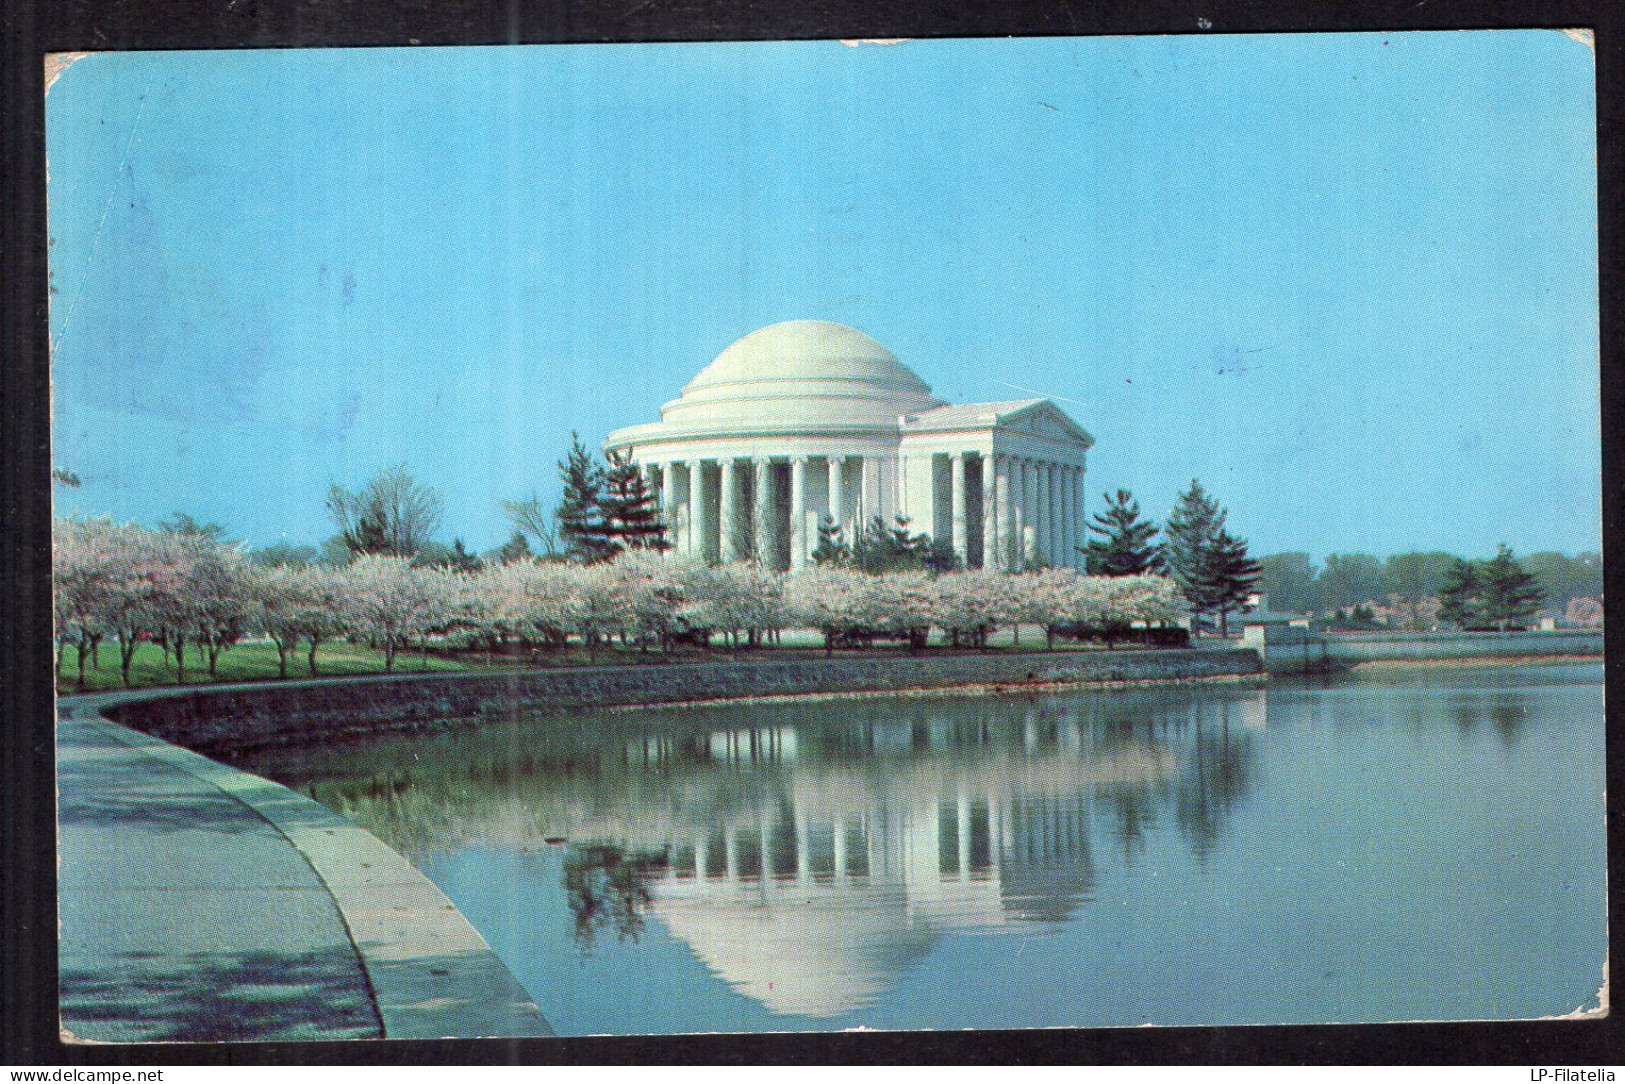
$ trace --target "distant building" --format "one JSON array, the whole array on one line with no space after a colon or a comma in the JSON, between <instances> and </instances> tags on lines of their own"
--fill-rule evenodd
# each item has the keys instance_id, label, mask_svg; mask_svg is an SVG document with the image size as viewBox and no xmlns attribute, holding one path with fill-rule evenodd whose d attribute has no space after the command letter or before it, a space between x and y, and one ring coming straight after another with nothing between
<instances>
[{"instance_id":1,"label":"distant building","mask_svg":"<svg viewBox=\"0 0 1625 1084\"><path fill-rule=\"evenodd\" d=\"M606 440L606 450L625 452L643 468L665 511L677 552L715 563L758 558L773 568L805 567L817 545L819 523L829 516L848 539L874 517L907 516L912 530L950 541L964 567L1011 569L1026 561L1082 569L1085 462L1094 439L1048 398L951 406L879 343L850 327L819 321L791 321L760 329L732 344L685 386L680 397L662 407L660 421L616 430Z\"/></svg>"},{"instance_id":2,"label":"distant building","mask_svg":"<svg viewBox=\"0 0 1625 1084\"><path fill-rule=\"evenodd\" d=\"M1274 610L1270 607L1267 594L1259 590L1250 593L1237 614L1236 623L1242 625L1264 624L1281 625L1309 628L1313 622L1308 615Z\"/></svg>"}]
</instances>

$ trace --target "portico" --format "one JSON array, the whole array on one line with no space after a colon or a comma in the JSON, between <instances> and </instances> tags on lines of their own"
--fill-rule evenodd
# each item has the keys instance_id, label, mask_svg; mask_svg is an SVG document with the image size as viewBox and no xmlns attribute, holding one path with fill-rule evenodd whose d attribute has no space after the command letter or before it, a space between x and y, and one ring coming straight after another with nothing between
<instances>
[{"instance_id":1,"label":"portico","mask_svg":"<svg viewBox=\"0 0 1625 1084\"><path fill-rule=\"evenodd\" d=\"M848 327L815 321L796 321L759 330L730 346L663 408L660 422L611 433L606 449L628 451L660 497L678 554L710 562L758 560L773 568L799 569L811 561L821 522L834 522L848 541L873 518L907 517L911 530L950 540L961 566L1012 570L1034 564L1081 568L1083 481L1090 436L1047 398L953 406L931 396L929 387L874 340Z\"/></svg>"}]
</instances>

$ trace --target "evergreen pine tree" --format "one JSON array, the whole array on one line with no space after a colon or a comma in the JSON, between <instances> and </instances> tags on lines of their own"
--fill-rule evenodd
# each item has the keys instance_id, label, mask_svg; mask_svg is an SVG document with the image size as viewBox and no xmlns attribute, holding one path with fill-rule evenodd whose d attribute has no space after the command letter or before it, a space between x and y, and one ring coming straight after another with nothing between
<instances>
[{"instance_id":1,"label":"evergreen pine tree","mask_svg":"<svg viewBox=\"0 0 1625 1084\"><path fill-rule=\"evenodd\" d=\"M467 550L463 541L460 537L454 539L454 544L446 558L443 566L454 571L467 572L477 571L480 567L480 562L479 558Z\"/></svg>"},{"instance_id":2,"label":"evergreen pine tree","mask_svg":"<svg viewBox=\"0 0 1625 1084\"><path fill-rule=\"evenodd\" d=\"M926 570L938 574L954 572L960 570L962 566L949 538L928 539L922 559Z\"/></svg>"},{"instance_id":3,"label":"evergreen pine tree","mask_svg":"<svg viewBox=\"0 0 1625 1084\"><path fill-rule=\"evenodd\" d=\"M1170 576L1181 589L1196 619L1217 608L1218 599L1213 595L1210 556L1215 537L1223 530L1226 514L1194 479L1189 490L1180 495L1164 529L1164 541L1161 548L1163 562Z\"/></svg>"},{"instance_id":4,"label":"evergreen pine tree","mask_svg":"<svg viewBox=\"0 0 1625 1084\"><path fill-rule=\"evenodd\" d=\"M1085 555L1087 572L1091 575L1118 577L1162 571L1162 560L1159 547L1152 540L1160 532L1156 524L1140 520L1140 506L1127 489L1119 489L1115 495L1106 494L1106 511L1096 514L1087 529L1102 537L1089 540L1081 550Z\"/></svg>"},{"instance_id":5,"label":"evergreen pine tree","mask_svg":"<svg viewBox=\"0 0 1625 1084\"><path fill-rule=\"evenodd\" d=\"M614 555L616 548L605 536L603 511L601 505L604 486L604 471L594 462L591 454L576 434L572 432L572 447L567 457L558 464L563 491L555 516L561 542L567 557L583 563L592 563Z\"/></svg>"},{"instance_id":6,"label":"evergreen pine tree","mask_svg":"<svg viewBox=\"0 0 1625 1084\"><path fill-rule=\"evenodd\" d=\"M844 566L850 564L852 559L852 548L846 545L843 536L844 532L832 517L826 514L821 520L818 526L818 543L810 558L815 564L824 565Z\"/></svg>"},{"instance_id":7,"label":"evergreen pine tree","mask_svg":"<svg viewBox=\"0 0 1625 1084\"><path fill-rule=\"evenodd\" d=\"M1493 559L1481 563L1477 570L1480 587L1480 615L1483 621L1494 624L1502 632L1512 628L1525 629L1539 610L1545 598L1545 591L1539 586L1536 576L1525 571L1515 559L1510 548L1502 543Z\"/></svg>"},{"instance_id":8,"label":"evergreen pine tree","mask_svg":"<svg viewBox=\"0 0 1625 1084\"><path fill-rule=\"evenodd\" d=\"M1473 564L1457 557L1447 571L1445 582L1439 593L1441 605L1438 614L1439 620L1462 629L1468 628L1479 620L1478 613L1481 590L1478 574Z\"/></svg>"},{"instance_id":9,"label":"evergreen pine tree","mask_svg":"<svg viewBox=\"0 0 1625 1084\"><path fill-rule=\"evenodd\" d=\"M879 516L873 517L865 529L860 531L851 548L851 563L861 571L872 574L925 569L931 543L927 535L910 533L908 517L898 515L890 526Z\"/></svg>"},{"instance_id":10,"label":"evergreen pine tree","mask_svg":"<svg viewBox=\"0 0 1625 1084\"><path fill-rule=\"evenodd\" d=\"M1211 608L1219 612L1221 635L1228 635L1227 613L1242 606L1262 575L1262 567L1249 556L1246 542L1220 527L1212 538L1207 551L1202 577L1204 594L1211 600Z\"/></svg>"},{"instance_id":11,"label":"evergreen pine tree","mask_svg":"<svg viewBox=\"0 0 1625 1084\"><path fill-rule=\"evenodd\" d=\"M665 551L671 547L656 499L638 465L624 452L611 452L608 457L608 467L603 473L602 494L599 501L600 522L595 527L596 534L613 553L620 549Z\"/></svg>"},{"instance_id":12,"label":"evergreen pine tree","mask_svg":"<svg viewBox=\"0 0 1625 1084\"><path fill-rule=\"evenodd\" d=\"M529 558L533 555L525 531L515 528L508 541L494 552L493 556L498 563L505 565Z\"/></svg>"}]
</instances>

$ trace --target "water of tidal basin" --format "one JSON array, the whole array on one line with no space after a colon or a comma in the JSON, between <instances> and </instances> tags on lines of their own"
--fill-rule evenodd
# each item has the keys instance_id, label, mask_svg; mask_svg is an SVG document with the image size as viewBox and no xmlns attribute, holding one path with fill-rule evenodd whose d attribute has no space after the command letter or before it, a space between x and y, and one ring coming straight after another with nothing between
<instances>
[{"instance_id":1,"label":"water of tidal basin","mask_svg":"<svg viewBox=\"0 0 1625 1084\"><path fill-rule=\"evenodd\" d=\"M1604 726L1601 664L1378 670L1332 679L1014 696L775 703L543 718L255 755L241 763L305 791L393 844L449 894L564 1034L1313 1022L1532 1017L1596 1006L1605 960Z\"/></svg>"}]
</instances>

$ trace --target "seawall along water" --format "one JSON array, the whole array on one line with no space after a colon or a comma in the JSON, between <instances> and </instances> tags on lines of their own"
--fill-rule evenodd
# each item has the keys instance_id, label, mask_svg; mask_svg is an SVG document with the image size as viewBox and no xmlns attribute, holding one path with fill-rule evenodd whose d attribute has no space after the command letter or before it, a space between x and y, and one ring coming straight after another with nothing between
<instances>
[{"instance_id":1,"label":"seawall along water","mask_svg":"<svg viewBox=\"0 0 1625 1084\"><path fill-rule=\"evenodd\" d=\"M1200 679L1260 674L1263 667L1258 652L1238 647L1084 652L1070 651L997 654L939 654L570 668L503 673L420 675L234 686L130 701L108 711L119 722L202 752L289 742L317 741L333 736L431 725L453 720L498 719L544 712L774 696L923 690L975 686L1041 687L1048 684Z\"/></svg>"}]
</instances>

